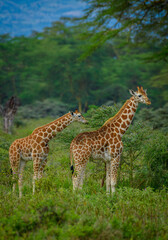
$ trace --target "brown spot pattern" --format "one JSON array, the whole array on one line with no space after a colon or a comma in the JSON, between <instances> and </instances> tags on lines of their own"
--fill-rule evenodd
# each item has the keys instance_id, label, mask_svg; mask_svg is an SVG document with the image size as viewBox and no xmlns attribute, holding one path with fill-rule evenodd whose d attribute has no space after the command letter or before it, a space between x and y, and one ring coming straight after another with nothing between
<instances>
[{"instance_id":1,"label":"brown spot pattern","mask_svg":"<svg viewBox=\"0 0 168 240\"><path fill-rule=\"evenodd\" d=\"M59 131L61 131L66 127L72 122L75 121L83 121L83 117L79 120L77 119L79 118L72 118L72 114L68 113L56 120L41 127L37 128L28 136L24 138L15 140L11 145L9 149L9 154L10 162L13 172L14 173L18 173L23 170L18 167L23 165L22 169L23 167L24 169L25 162L32 159L33 163L34 174L33 179L35 180L42 177L44 168L47 162L47 158L49 151L48 142L56 135L57 131L57 126ZM20 186L19 191L20 196L21 196L22 174L20 174L19 177ZM35 189L35 185L33 183L33 189ZM78 112L77 110L76 115Z\"/></svg>"},{"instance_id":2,"label":"brown spot pattern","mask_svg":"<svg viewBox=\"0 0 168 240\"><path fill-rule=\"evenodd\" d=\"M120 156L122 152L123 146L121 139L126 130L129 126L134 115L137 105L133 104L135 100L132 96L123 106L115 116L106 121L104 125L99 129L95 131L82 133L75 137L71 143L70 150L71 154L71 164L72 162L72 156L73 156L75 167L75 173L73 176L73 187L74 189L78 188L82 188L83 182L83 178L86 164L90 157L101 160L105 161L107 166L111 166L111 168L107 167L106 182L106 186L108 187L108 181L111 187L112 191L116 183L117 170L119 165L120 160ZM83 139L88 139L87 141L81 141L81 137ZM106 189L107 192L109 189Z\"/></svg>"}]
</instances>

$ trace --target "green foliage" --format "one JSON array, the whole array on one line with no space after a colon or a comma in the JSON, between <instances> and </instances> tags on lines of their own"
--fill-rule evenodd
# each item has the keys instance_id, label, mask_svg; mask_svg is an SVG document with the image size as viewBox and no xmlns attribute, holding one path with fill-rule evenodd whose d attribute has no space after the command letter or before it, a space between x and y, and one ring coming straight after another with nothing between
<instances>
[{"instance_id":1,"label":"green foliage","mask_svg":"<svg viewBox=\"0 0 168 240\"><path fill-rule=\"evenodd\" d=\"M148 59L162 60L166 60L168 56L168 49L167 32L168 28L167 13L166 1L148 1L144 0L140 1L129 1L125 0L121 1L113 0L83 0L87 2L84 16L78 19L82 21L83 25L87 25L90 31L84 35L90 39L89 46L87 50L89 52L93 51L97 48L104 44L108 40L120 36L124 33L127 37L125 40L125 44L130 44L135 45L144 43L148 43L154 45L153 54Z\"/></svg>"},{"instance_id":2,"label":"green foliage","mask_svg":"<svg viewBox=\"0 0 168 240\"><path fill-rule=\"evenodd\" d=\"M168 140L166 136L163 133L159 132L154 132L156 133L150 135L150 139L149 140L144 148L144 157L143 159L145 167L142 177L146 179L146 186L150 186L154 188L160 188L164 185L168 187L168 150Z\"/></svg>"},{"instance_id":3,"label":"green foliage","mask_svg":"<svg viewBox=\"0 0 168 240\"><path fill-rule=\"evenodd\" d=\"M164 106L155 110L149 109L142 109L138 115L138 119L139 118L144 122L147 124L148 124L154 128L152 129L159 129L166 133L168 132L168 120L167 122L168 116L168 104L165 104Z\"/></svg>"},{"instance_id":4,"label":"green foliage","mask_svg":"<svg viewBox=\"0 0 168 240\"><path fill-rule=\"evenodd\" d=\"M11 170L9 166L9 154L8 156L9 147L12 141L10 136L7 134L5 134L0 131L0 184L6 186L12 185L11 184L11 179L12 181L11 174Z\"/></svg>"},{"instance_id":5,"label":"green foliage","mask_svg":"<svg viewBox=\"0 0 168 240\"><path fill-rule=\"evenodd\" d=\"M70 146L69 145L74 138L80 133L84 131L88 131L90 130L90 126L89 125L81 126L84 124L80 123L74 122L76 123L73 123L69 126L62 132L57 134L58 138L54 139L53 141L57 142L57 139L59 139L58 141L64 144L66 144L66 146Z\"/></svg>"},{"instance_id":6,"label":"green foliage","mask_svg":"<svg viewBox=\"0 0 168 240\"><path fill-rule=\"evenodd\" d=\"M122 155L120 172L119 177L120 184L123 186L123 184L128 184L135 187L141 187L142 183L142 181L141 177L137 177L137 172L138 174L142 166L141 165L141 159L143 154L144 148L145 143L149 140L151 131L151 128L147 126L142 122L136 121L134 121L124 135L122 139L124 146L123 154ZM124 174L122 174L123 172L123 168L124 170Z\"/></svg>"},{"instance_id":7,"label":"green foliage","mask_svg":"<svg viewBox=\"0 0 168 240\"><path fill-rule=\"evenodd\" d=\"M165 68L163 68L159 74L151 78L151 84L155 87L156 87L161 91L162 89L162 93L161 93L165 100L167 101L168 99L167 81L166 79L168 79L168 71L166 66Z\"/></svg>"},{"instance_id":8,"label":"green foliage","mask_svg":"<svg viewBox=\"0 0 168 240\"><path fill-rule=\"evenodd\" d=\"M18 197L18 191L12 195L12 176L10 172L10 168L8 156L8 149L12 141L16 138L25 136L33 130L36 126L41 125L50 119L34 120L28 121L26 126L15 129L16 137L1 133L0 144L0 161L1 165L0 180L0 225L1 239L58 239L62 240L69 239L144 239L167 239L168 235L167 224L167 209L168 196L167 189L162 185L166 186L167 178L167 138L163 134L156 132L152 132L151 128L135 121L126 134L123 140L124 144L124 158L130 164L130 154L139 154L133 163L133 189L131 186L130 173L126 164L122 163L119 175L119 182L116 193L113 197L106 196L105 189L100 187L100 181L104 172L103 165L89 162L87 166L83 190L75 193L72 190L72 185L69 156L69 148L71 140L80 132L94 129L89 126L78 123L74 123L62 132L50 142L50 151L43 178L37 182L36 189L36 194L32 196L32 175L33 173L32 162L27 164L24 174L23 197L21 201ZM104 121L117 111L117 106L111 107L105 106L98 108L92 106L88 113L87 117L99 127L103 117ZM147 186L162 189L156 191ZM143 185L138 184L144 179Z\"/></svg>"},{"instance_id":9,"label":"green foliage","mask_svg":"<svg viewBox=\"0 0 168 240\"><path fill-rule=\"evenodd\" d=\"M166 103L167 97L167 63L161 61L153 63L143 61L158 47L145 44L141 47L136 45L131 46L123 44L127 40L127 36L123 35L107 42L86 59L81 60L80 57L89 41L79 38L80 33L87 33L90 29L80 24L78 26L68 25L66 21L55 22L51 27L45 29L40 33L35 33L30 37L18 37L12 38L9 36L0 35L0 82L1 86L0 99L3 105L13 94L19 97L23 107L25 106L25 111L21 108L25 118L29 113L33 117L35 117L33 111L39 112L40 116L45 116L47 112L53 114L54 110L49 110L41 104L52 106L52 100L60 109L64 104L68 104L68 108L74 107L78 107L80 111L87 111L89 104L102 105L109 101L118 102L125 100L130 97L128 89L131 88L135 89L139 85L143 85L144 88L148 88L150 97L154 108L160 107ZM25 105L29 105L33 109L31 110ZM43 109L43 113L38 109Z\"/></svg>"},{"instance_id":10,"label":"green foliage","mask_svg":"<svg viewBox=\"0 0 168 240\"><path fill-rule=\"evenodd\" d=\"M47 116L56 118L63 115L69 111L68 105L58 100L52 99L46 99L43 101L36 101L33 105L29 105L21 106L18 111L18 117L25 119L36 118L36 119L40 118L49 117Z\"/></svg>"},{"instance_id":11,"label":"green foliage","mask_svg":"<svg viewBox=\"0 0 168 240\"><path fill-rule=\"evenodd\" d=\"M113 116L118 112L120 108L119 107L119 103L117 106L116 104L112 106L106 106L104 105L98 108L96 108L92 106L88 111L86 115L87 119L89 120L89 124L92 128L96 128L96 129L102 126L109 118Z\"/></svg>"},{"instance_id":12,"label":"green foliage","mask_svg":"<svg viewBox=\"0 0 168 240\"><path fill-rule=\"evenodd\" d=\"M167 189L168 185L167 122L167 105L165 105L167 98L167 63L161 61L153 63L141 61L145 59L165 60L167 56L167 36L167 26L165 25L164 6L161 1L152 1L148 3L143 1L135 2L127 5L127 1L96 1L86 1L91 4L87 11L88 16L97 11L92 17L97 19L93 22L96 29L96 33L91 25L78 24L78 26L66 25L66 20L53 23L51 27L45 29L40 33L34 33L29 37L18 37L12 38L8 35L0 35L0 82L1 86L0 99L2 104L12 95L16 95L21 99L22 105L15 121L14 137L0 132L0 231L0 239L58 239L63 240L70 239L74 240L81 239L147 239L168 239L168 230L167 226L168 216L168 194ZM86 170L86 176L83 191L72 192L72 185L69 156L69 147L73 138L80 132L94 130L100 127L120 109L120 104L98 107L92 104L99 105L123 101L130 97L128 88L135 89L137 85L141 85L145 88L149 88L148 94L152 101L153 108L160 108L154 110L142 109L137 116L123 138L124 148L118 176L118 185L114 197L106 196L105 189L99 186L104 172L104 164L97 161L88 163ZM36 194L32 197L32 179L33 171L32 162L27 163L24 175L23 196L22 200L18 199L18 189L16 194L12 194L12 178L8 154L9 145L16 139L27 136L37 127L41 126L70 110L69 108L77 106L80 111L86 111L91 103L92 105L85 116L90 121L88 126L77 123L73 124L50 142L50 151L43 178L37 182ZM89 57L82 60L81 56L88 44L88 40L81 39L78 33L88 36L93 36L91 50L98 49ZM122 24L112 31L106 24L106 29L101 28L112 16ZM145 13L143 28L139 17L143 17ZM139 40L145 43L140 47ZM150 36L152 41L148 41L147 36ZM137 12L135 17L134 11L136 6ZM142 4L144 8L141 12ZM101 48L97 49L101 44Z\"/></svg>"}]
</instances>

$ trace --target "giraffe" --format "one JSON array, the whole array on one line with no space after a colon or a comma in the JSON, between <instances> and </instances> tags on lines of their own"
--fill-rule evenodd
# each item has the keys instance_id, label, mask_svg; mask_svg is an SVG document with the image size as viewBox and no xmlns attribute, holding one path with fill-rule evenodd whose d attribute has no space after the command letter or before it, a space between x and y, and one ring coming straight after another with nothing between
<instances>
[{"instance_id":1,"label":"giraffe","mask_svg":"<svg viewBox=\"0 0 168 240\"><path fill-rule=\"evenodd\" d=\"M147 90L137 87L138 91L129 90L131 95L132 95L130 99L128 99L115 116L107 120L102 127L95 131L81 133L75 137L71 143L70 148L71 167L72 173L73 186L73 190L78 189L82 189L83 183L84 174L86 165L90 157L94 159L99 159L104 161L106 165L106 194L113 194L115 191L115 187L117 180L117 170L119 165L120 159L121 154L123 149L122 137L128 128L131 123L137 108L139 102L144 103L149 106L151 103L147 96ZM75 173L73 166L73 159L75 166Z\"/></svg>"},{"instance_id":2,"label":"giraffe","mask_svg":"<svg viewBox=\"0 0 168 240\"><path fill-rule=\"evenodd\" d=\"M87 123L87 121L81 114L77 109L75 112L70 112L55 120L43 126L37 128L28 136L20 139L16 139L11 145L9 149L9 157L12 170L13 174L13 178L15 181L13 184L13 192L15 191L16 185L16 176L18 179L19 193L19 197L22 198L22 186L23 172L25 165L27 161L32 160L33 162L33 168L34 172L33 179L33 195L35 192L35 180L42 178L44 168L47 162L47 157L49 152L49 148L48 144L51 139L56 136L57 132L61 132L65 128L74 121L82 122L83 123Z\"/></svg>"}]
</instances>

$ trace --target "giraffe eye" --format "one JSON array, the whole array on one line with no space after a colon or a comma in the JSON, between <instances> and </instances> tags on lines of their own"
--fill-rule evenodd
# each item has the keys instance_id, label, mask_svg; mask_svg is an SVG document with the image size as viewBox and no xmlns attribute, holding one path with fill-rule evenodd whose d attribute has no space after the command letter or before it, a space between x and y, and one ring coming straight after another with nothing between
<instances>
[{"instance_id":1,"label":"giraffe eye","mask_svg":"<svg viewBox=\"0 0 168 240\"><path fill-rule=\"evenodd\" d=\"M79 119L81 116L82 115L78 115Z\"/></svg>"},{"instance_id":2,"label":"giraffe eye","mask_svg":"<svg viewBox=\"0 0 168 240\"><path fill-rule=\"evenodd\" d=\"M140 97L142 97L142 95L137 95Z\"/></svg>"}]
</instances>

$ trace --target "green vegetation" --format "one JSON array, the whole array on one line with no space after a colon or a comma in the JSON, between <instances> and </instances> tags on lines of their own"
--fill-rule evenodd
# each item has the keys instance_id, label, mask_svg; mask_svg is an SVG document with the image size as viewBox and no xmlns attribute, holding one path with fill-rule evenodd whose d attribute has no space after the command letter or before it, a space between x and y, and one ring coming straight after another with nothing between
<instances>
[{"instance_id":1,"label":"green vegetation","mask_svg":"<svg viewBox=\"0 0 168 240\"><path fill-rule=\"evenodd\" d=\"M88 26L90 31L85 33L89 40L89 46L88 51L93 51L99 47L103 44L108 40L114 38L114 39L124 33L125 37L126 35L125 44L130 46L141 45L145 43L150 46L153 46L153 51L147 58L151 60L166 60L168 57L168 45L167 32L168 28L167 11L167 4L166 0L155 0L151 1L147 0L136 1L132 0L124 0L120 1L116 0L82 0L88 3L84 12L84 16L77 20L81 20L84 25Z\"/></svg>"},{"instance_id":2,"label":"green vegetation","mask_svg":"<svg viewBox=\"0 0 168 240\"><path fill-rule=\"evenodd\" d=\"M70 108L78 107L80 111L87 111L89 105L95 104L99 106L110 101L117 103L124 100L129 97L128 89L135 89L140 85L148 89L148 94L152 102L152 108L163 107L167 101L168 91L167 84L168 70L168 65L166 61L148 62L145 59L154 52L154 47L145 43L140 46L135 42L134 46L125 43L127 36L122 34L114 39L108 40L103 46L99 48L91 55L81 61L81 55L85 53L88 44L88 40L82 39L82 35L90 29L83 27L82 22L78 25L68 25L66 20L62 21L53 23L51 27L45 29L40 33L36 32L29 37L18 37L12 38L7 35L0 35L0 81L1 85L0 100L3 105L12 95L16 95L20 100L22 106L30 105L33 110L35 102L47 103L51 105L51 101L55 101L57 105L64 104ZM160 49L159 45L155 48Z\"/></svg>"},{"instance_id":3,"label":"green vegetation","mask_svg":"<svg viewBox=\"0 0 168 240\"><path fill-rule=\"evenodd\" d=\"M166 239L168 238L168 231L167 227L168 215L168 194L167 190L168 184L168 152L167 154L168 145L167 136L160 130L155 130L146 122L135 121L124 136L124 150L120 167L118 174L118 181L116 193L113 197L106 196L105 186L101 189L101 181L104 175L104 163L99 161L90 161L87 166L83 190L73 193L72 186L69 153L69 147L72 140L77 134L83 131L90 131L102 125L102 116L104 122L119 109L119 105L112 106L114 107L104 106L100 107L92 106L86 116L90 123L88 126L78 123L74 123L56 136L50 143L50 152L47 165L45 169L44 177L37 183L37 193L32 197L32 162L28 162L24 174L23 197L21 201L18 197L18 192L12 195L12 176L10 170L8 155L8 149L13 140L30 134L33 129L52 120L48 118L29 120L22 120L23 124L14 129L14 135L10 136L1 132L0 143L0 156L1 164L0 183L1 187L0 194L0 239L96 239ZM142 115L140 111L137 118Z\"/></svg>"},{"instance_id":4,"label":"green vegetation","mask_svg":"<svg viewBox=\"0 0 168 240\"><path fill-rule=\"evenodd\" d=\"M12 37L8 34L0 35L0 111L2 112L2 105L14 95L18 97L21 103L15 118L13 134L9 136L0 129L0 239L31 239L90 240L132 239L141 240L168 240L168 232L168 123L167 119L168 115L168 64L166 60L168 51L167 2L165 1L87 0L87 8L83 17L79 19L69 19L65 18L53 23L51 27L46 28L41 32L33 32L31 36ZM128 89L136 89L137 85L148 89L148 96L153 104L149 107L140 105L132 125L123 137L124 148L118 173L118 182L115 195L111 197L106 195L105 186L101 187L105 167L103 162L91 160L87 166L83 191L73 192L72 187L69 153L69 147L72 140L77 134L83 131L89 131L99 128L109 118L113 116L130 96ZM68 127L50 142L50 151L48 161L43 178L37 182L37 193L32 197L32 177L33 173L32 162L27 163L24 176L23 197L20 201L17 193L12 195L12 178L8 154L9 146L15 139L27 136L36 128L45 124L77 107L80 112L84 112L89 122L88 126L75 123Z\"/></svg>"}]
</instances>

